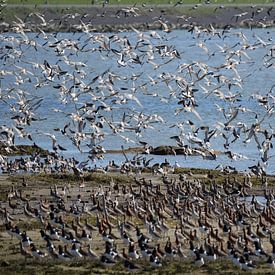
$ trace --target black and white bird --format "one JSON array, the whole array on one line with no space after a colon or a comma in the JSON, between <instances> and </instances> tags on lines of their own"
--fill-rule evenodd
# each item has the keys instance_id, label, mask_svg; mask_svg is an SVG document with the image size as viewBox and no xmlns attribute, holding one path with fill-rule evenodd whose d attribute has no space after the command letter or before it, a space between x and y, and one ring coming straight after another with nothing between
<instances>
[{"instance_id":1,"label":"black and white bird","mask_svg":"<svg viewBox=\"0 0 275 275\"><path fill-rule=\"evenodd\" d=\"M100 259L100 262L107 266L112 266L116 264L116 261L112 260L111 258L107 257L104 255L102 255Z\"/></svg>"},{"instance_id":2,"label":"black and white bird","mask_svg":"<svg viewBox=\"0 0 275 275\"><path fill-rule=\"evenodd\" d=\"M195 257L194 264L198 267L200 267L204 265L204 260L199 251L197 250L195 250L194 253L195 253Z\"/></svg>"},{"instance_id":3,"label":"black and white bird","mask_svg":"<svg viewBox=\"0 0 275 275\"><path fill-rule=\"evenodd\" d=\"M275 263L273 258L271 257L273 256L269 256L266 262L266 264L267 264L269 268L275 269Z\"/></svg>"},{"instance_id":4,"label":"black and white bird","mask_svg":"<svg viewBox=\"0 0 275 275\"><path fill-rule=\"evenodd\" d=\"M162 265L162 264L159 257L158 257L156 253L156 249L154 248L151 255L150 254L149 262L150 260L150 265L153 267L161 267Z\"/></svg>"},{"instance_id":5,"label":"black and white bird","mask_svg":"<svg viewBox=\"0 0 275 275\"><path fill-rule=\"evenodd\" d=\"M43 258L47 256L47 254L43 252L36 248L35 244L33 243L30 244L30 248L31 254L32 254L34 258Z\"/></svg>"}]
</instances>

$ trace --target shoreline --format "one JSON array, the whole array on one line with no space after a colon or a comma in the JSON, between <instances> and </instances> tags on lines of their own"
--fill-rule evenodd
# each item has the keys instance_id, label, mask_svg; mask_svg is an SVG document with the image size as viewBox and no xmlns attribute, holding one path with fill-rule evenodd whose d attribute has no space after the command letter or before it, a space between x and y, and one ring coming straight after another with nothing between
<instances>
[{"instance_id":1,"label":"shoreline","mask_svg":"<svg viewBox=\"0 0 275 275\"><path fill-rule=\"evenodd\" d=\"M202 155L205 157L213 157L216 155L224 154L225 153L217 150L209 151L194 147L182 147L170 145L160 145L155 147L149 146L146 148L141 146L135 147L131 147L120 149L107 149L103 154L115 154L134 153L138 153L144 155L148 154L153 155L168 156L166 155L183 156L181 155L190 156L197 156ZM11 146L8 151L4 146L0 146L0 154L8 157L25 156L29 156L33 154L40 154L42 158L49 155L53 155L56 153L43 148L36 145L37 144L31 145L25 145L19 144Z\"/></svg>"},{"instance_id":2,"label":"shoreline","mask_svg":"<svg viewBox=\"0 0 275 275\"><path fill-rule=\"evenodd\" d=\"M168 32L174 29L187 29L193 26L198 26L210 28L267 28L275 26L275 10L271 4L257 5L253 6L249 5L224 5L224 6L212 4L190 5L187 4L176 7L173 5L160 5L136 6L132 8L122 5L117 6L115 5L102 7L98 5L91 6L79 5L23 5L8 5L2 8L1 17L0 32L4 32L13 31L17 26L18 18L20 18L28 31L51 32L59 31L66 32L114 32L123 30L127 31L133 28L144 31L148 30L159 29Z\"/></svg>"}]
</instances>

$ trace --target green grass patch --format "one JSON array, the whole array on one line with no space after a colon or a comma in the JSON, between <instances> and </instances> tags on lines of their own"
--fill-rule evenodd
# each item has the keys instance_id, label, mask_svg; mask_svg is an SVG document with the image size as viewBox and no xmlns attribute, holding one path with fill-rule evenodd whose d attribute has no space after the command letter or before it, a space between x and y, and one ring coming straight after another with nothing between
<instances>
[{"instance_id":1,"label":"green grass patch","mask_svg":"<svg viewBox=\"0 0 275 275\"><path fill-rule=\"evenodd\" d=\"M197 168L177 168L174 170L174 174L182 174L186 175L191 178L194 176L198 178L207 183L209 183L213 180L217 183L219 184L224 182L226 178L230 180L234 179L242 184L246 176L244 175L246 174L234 172L229 174L218 170L207 169ZM253 185L253 186L258 187L256 186L261 186L263 180L259 177L253 176L251 176L251 181ZM275 176L267 175L267 180L269 188L270 187L274 187L275 185Z\"/></svg>"},{"instance_id":2,"label":"green grass patch","mask_svg":"<svg viewBox=\"0 0 275 275\"><path fill-rule=\"evenodd\" d=\"M8 3L9 4L20 4L25 5L23 4L34 5L58 5L56 4L64 5L68 4L69 5L79 4L84 5L89 5L93 2L90 0L81 0L77 1L73 0L9 0ZM94 2L100 3L100 1L96 1Z\"/></svg>"},{"instance_id":3,"label":"green grass patch","mask_svg":"<svg viewBox=\"0 0 275 275\"><path fill-rule=\"evenodd\" d=\"M55 184L62 185L70 183L76 184L83 181L88 184L86 186L110 185L111 182L120 184L121 185L128 185L134 182L133 176L129 176L115 172L109 172L105 174L101 173L94 173L85 173L80 177L72 173L58 174L36 174L14 175L9 175L3 185L1 183L0 190L0 200L5 200L8 190L10 190L13 183L16 187L21 185L23 177L24 177L27 184L32 187L44 186L49 186ZM209 183L214 180L217 184L223 183L226 178L233 180L233 178L237 181L241 183L244 181L245 175L242 173L224 173L218 170L205 169L199 168L177 168L174 170L174 174L183 174L190 178L194 177L195 178L200 179L207 183ZM260 186L262 182L261 178L252 175L251 180L253 186ZM268 175L267 180L269 187L275 186L275 176ZM145 173L149 173L152 171L148 168L147 171L144 170Z\"/></svg>"},{"instance_id":4,"label":"green grass patch","mask_svg":"<svg viewBox=\"0 0 275 275\"><path fill-rule=\"evenodd\" d=\"M56 184L63 184L73 182L82 182L82 179L90 185L94 185L96 186L100 184L107 185L111 182L123 184L128 184L132 182L133 178L128 176L117 173L110 173L106 174L96 173L85 173L80 177L75 175L71 173L67 173L65 174L30 174L24 175L26 182L30 185L37 186L42 184L49 184L47 185ZM15 183L22 181L22 175L13 175L8 178L10 182Z\"/></svg>"},{"instance_id":5,"label":"green grass patch","mask_svg":"<svg viewBox=\"0 0 275 275\"><path fill-rule=\"evenodd\" d=\"M21 220L20 218L20 220L16 222L16 224L20 229L22 231L27 231L39 229L42 227L40 221L36 220L38 219L33 219ZM1 224L0 227L0 232L1 232L5 231L5 227L4 224Z\"/></svg>"},{"instance_id":6,"label":"green grass patch","mask_svg":"<svg viewBox=\"0 0 275 275\"><path fill-rule=\"evenodd\" d=\"M66 0L60 1L48 0L49 6L39 6L39 4L45 4L45 0L33 1L35 0L9 0L9 4L22 4L21 8L10 6L3 7L0 17L2 22L10 23L18 21L16 17L20 18L24 21L30 22L34 17L28 17L29 14L34 13L39 13L44 14L46 18L50 17L52 20L51 25L55 22L56 26L50 26L48 31L60 30L60 27L68 31L68 26L59 26L58 23L61 18L64 14L75 13L83 14L91 12L92 14L93 5L91 5L91 1L83 0L76 1ZM177 16L184 14L188 16L206 16L211 15L215 12L217 15L224 10L215 10L215 5L201 5L194 8L196 4L205 3L200 1L190 0L185 0L184 3L194 5L194 6L174 5L179 1L168 1L160 0L146 1L124 0L111 0L110 5L114 4L115 5L119 4L128 6L139 5L137 12L140 16L150 14L146 5L142 8L141 4L143 3L152 5L156 5L154 8L154 12L160 12L160 10L164 10L166 15ZM252 1L238 0L233 1L217 0L210 3L220 5L230 4L238 6L240 4L245 4L249 7L253 4L274 4L274 0L250 0ZM85 5L87 6L70 6L73 4ZM102 4L104 1L94 1L98 4ZM114 8L114 13L120 8L116 6ZM165 4L168 6L156 6L158 4ZM24 6L24 4L29 4L30 6ZM60 4L60 6L55 6L56 4ZM109 31L113 31L111 27ZM113 154L117 152L109 152ZM104 19L102 23L104 26ZM180 22L183 23L182 19Z\"/></svg>"},{"instance_id":7,"label":"green grass patch","mask_svg":"<svg viewBox=\"0 0 275 275\"><path fill-rule=\"evenodd\" d=\"M180 4L176 4L180 2L179 0L169 0L171 1L163 0L157 0L145 1L125 0L110 0L110 4L122 4L126 5L143 4L151 5L153 4L168 5L180 7L182 5ZM235 5L242 4L248 4L246 5L255 4L266 4L271 3L269 4L275 3L271 0L213 0L209 2L212 4L237 4ZM182 4L201 4L205 3L204 1L194 0L184 0Z\"/></svg>"},{"instance_id":8,"label":"green grass patch","mask_svg":"<svg viewBox=\"0 0 275 275\"><path fill-rule=\"evenodd\" d=\"M27 219L29 220L20 221L17 223L16 223L22 232L23 231L28 231L38 229L40 229L42 226L40 222L40 221L33 219Z\"/></svg>"},{"instance_id":9,"label":"green grass patch","mask_svg":"<svg viewBox=\"0 0 275 275\"><path fill-rule=\"evenodd\" d=\"M82 261L75 261L66 263L62 262L56 262L44 260L45 261L37 261L30 259L28 259L26 264L21 256L20 259L8 261L9 266L0 267L2 274L57 274L61 275L70 273L71 274L130 274L123 266L123 262L119 262L113 266L108 268L103 266L99 261L90 261L86 260ZM245 274L246 272L237 268L228 260L219 260L212 263L207 263L204 267L199 268L194 265L192 261L185 261L173 260L164 262L162 268L153 268L147 263L140 263L140 270L134 274L201 274ZM269 270L264 268L260 270L265 274Z\"/></svg>"},{"instance_id":10,"label":"green grass patch","mask_svg":"<svg viewBox=\"0 0 275 275\"><path fill-rule=\"evenodd\" d=\"M91 5L95 4L100 5L105 1L103 0L77 0L79 1L73 0L9 0L8 3L11 4L35 4L39 5L43 4L54 5L60 4L61 5L73 5L77 4L82 5ZM109 3L111 5L132 5L136 4L138 5L145 4L150 5L155 4L170 5L174 5L181 1L175 0L153 0L147 1L125 0L110 0ZM237 4L235 5L242 4L266 4L271 3L269 4L275 3L271 0L215 0L210 2L213 4ZM186 4L199 4L204 2L197 0L184 0L183 3ZM179 6L181 5L176 5Z\"/></svg>"},{"instance_id":11,"label":"green grass patch","mask_svg":"<svg viewBox=\"0 0 275 275\"><path fill-rule=\"evenodd\" d=\"M2 187L0 190L0 201L6 201L7 197L7 191L5 191Z\"/></svg>"},{"instance_id":12,"label":"green grass patch","mask_svg":"<svg viewBox=\"0 0 275 275\"><path fill-rule=\"evenodd\" d=\"M39 7L23 6L19 9L18 7L8 6L7 6L2 10L1 15L2 20L7 22L11 22L13 21L18 22L18 18L22 19L24 21L26 18L28 21L28 16L32 13L40 13L42 14L51 13L53 17L55 16L60 17L65 14L69 13L78 12L85 12L83 9L79 8L75 8L73 7L68 9L68 10L64 8L51 6L47 7ZM29 20L31 19L30 17Z\"/></svg>"}]
</instances>

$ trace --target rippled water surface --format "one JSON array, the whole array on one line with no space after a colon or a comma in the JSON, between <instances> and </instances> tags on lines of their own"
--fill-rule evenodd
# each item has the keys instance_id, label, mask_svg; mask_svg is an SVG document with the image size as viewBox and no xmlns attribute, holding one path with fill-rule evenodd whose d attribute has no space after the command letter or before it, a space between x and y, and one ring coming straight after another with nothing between
<instances>
[{"instance_id":1,"label":"rippled water surface","mask_svg":"<svg viewBox=\"0 0 275 275\"><path fill-rule=\"evenodd\" d=\"M27 132L32 134L33 141L16 135L16 143L37 144L41 147L51 149L51 138L43 133L50 133L55 135L60 145L68 150L61 153L67 157L74 156L79 159L87 159L90 141L88 137L82 142L79 151L70 138L79 128L79 122L74 115L80 115L85 125L83 132L90 134L95 131L90 120L85 119L92 114L80 108L87 103L102 106L110 106L112 110L106 108L100 109L95 118L96 122L105 120L101 130L105 138L99 143L106 149L119 149L122 144L126 147L140 146L139 140L148 142L151 146L168 145L176 145L175 140L170 137L183 133L184 144L195 146L188 141L188 134L201 126L207 126L216 133L207 146L220 152L230 151L243 155L234 160L223 154L218 155L216 160L205 160L199 156L165 156L173 164L176 160L180 166L214 168L220 165L234 166L239 170L245 170L261 161L263 150L254 139L248 140L249 131L254 123L260 122L259 131L257 135L260 146L265 139L264 131L271 135L275 126L274 111L274 78L275 74L274 59L274 45L275 29L233 29L223 34L221 29L212 35L202 31L175 30L170 33L157 32L140 33L136 31L128 32L98 34L72 33L44 34L28 33L24 35L11 33L2 34L0 69L1 73L0 124L13 128L16 123L14 117L22 107L18 102L29 100L39 103L29 110L37 120L22 126ZM182 106L179 102L184 99L189 101L180 91L192 88L198 115L193 112L179 111ZM97 160L96 165L105 165L111 158L121 163L125 156L116 154L106 154L104 160ZM270 148L268 163L266 169L269 173L275 173L274 148ZM135 131L138 124L137 118L151 115L149 127L142 127L140 132ZM124 117L127 126L123 132L114 132L107 120L117 127ZM227 129L224 124L236 108L241 108L237 116L230 124L231 128ZM233 128L245 124L239 138L234 143ZM64 135L57 130L67 124L68 135ZM257 95L266 96L268 103L264 106ZM204 139L204 130L199 130L196 137ZM225 137L229 137L230 147L224 147ZM154 162L163 161L165 157L154 156ZM184 89L178 84L183 78L187 84ZM50 68L63 73L51 75ZM129 50L122 58L119 52ZM6 46L13 46L12 51ZM190 127L190 121L195 125ZM127 96L134 95L134 99Z\"/></svg>"}]
</instances>

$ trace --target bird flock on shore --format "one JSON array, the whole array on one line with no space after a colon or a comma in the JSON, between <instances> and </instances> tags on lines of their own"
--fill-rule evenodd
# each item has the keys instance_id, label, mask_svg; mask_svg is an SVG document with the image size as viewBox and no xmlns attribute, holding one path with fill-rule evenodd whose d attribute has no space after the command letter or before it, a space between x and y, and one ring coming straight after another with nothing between
<instances>
[{"instance_id":1,"label":"bird flock on shore","mask_svg":"<svg viewBox=\"0 0 275 275\"><path fill-rule=\"evenodd\" d=\"M228 260L238 267L244 270L252 270L259 265L274 269L275 241L272 236L275 220L275 201L273 191L265 188L264 200L260 201L255 195L249 197L247 192L251 192L252 184L250 177L237 178L227 177L220 183L213 181L206 182L181 174L180 175L155 177L135 177L129 185L111 181L109 185L96 187L87 185L83 182L77 188L68 184L58 186L42 187L34 192L28 191L28 181L23 178L22 187L13 185L8 194L8 203L2 205L1 214L5 222L6 233L19 242L20 252L26 259L31 258L45 260L51 259L57 261L78 261L82 260L99 261L108 267L122 261L125 267L132 271L141 269L147 261L155 269L172 260L190 262L199 267L210 262L220 259ZM17 220L26 221L37 221L39 230L28 232L21 229Z\"/></svg>"},{"instance_id":2,"label":"bird flock on shore","mask_svg":"<svg viewBox=\"0 0 275 275\"><path fill-rule=\"evenodd\" d=\"M265 203L260 203L254 196L249 202L242 198L248 195L246 190L251 188L250 173L265 179L266 169L272 162L273 154L275 99L275 80L263 79L265 90L244 91L248 81L265 71L266 75L275 70L274 45L269 29L265 29L267 39L262 37L252 29L252 38L248 38L244 31L226 26L222 29L216 29L211 25L206 27L189 25L186 31L192 41L181 50L172 43L179 37L173 37L174 31L164 18L158 18L161 30L141 31L132 26L131 32L100 33L94 31L92 24L80 20L78 31L69 35L57 31L49 33L42 30L49 24L41 13L33 13L25 19L16 18L10 33L0 33L0 103L2 117L0 121L1 173L72 173L80 177L87 171L117 171L137 177L130 186L120 185L114 182L88 192L84 185L81 192L72 192L70 187L53 187L45 198L35 203L13 189L1 210L5 222L6 232L19 240L21 253L27 258L51 258L66 261L85 258L98 260L109 266L121 260L129 270L140 269L138 262L149 261L153 267L161 267L164 261L174 258L192 260L198 266L218 258L227 258L243 269L251 269L264 262L274 269L275 241L272 237L272 229L275 222L274 197L272 192L265 192ZM232 149L237 143L240 148L253 144L259 153L259 158L254 161L242 183L232 177L220 185L213 181L207 186L200 181L167 176L173 167L167 160L160 164L152 165L151 146L152 140L161 140L160 132L164 130L171 131L171 150L175 156L174 144L186 156L197 154L204 160L216 160L221 153L232 160L232 166L218 165L222 170L229 173L237 170L233 162L248 157ZM106 167L95 169L94 163L104 158L106 141L115 138L122 141L121 151L125 159L120 165L111 160ZM37 152L25 157L9 159L19 142L25 142L37 149L40 139L49 141L50 154L44 156ZM17 226L16 215L38 220L41 226L39 245ZM200 103L213 108L217 114L217 120L211 125L206 124L207 110ZM142 146L143 151L130 158L124 150L126 144ZM161 177L161 183L141 177L144 168L151 168L153 173ZM144 106L151 101L166 107L164 115L158 114L158 108ZM86 158L79 161L76 155L67 159L66 152L72 148ZM93 249L94 234L97 242L106 249L97 254ZM40 20L33 30L27 22L33 16ZM166 120L165 113L175 115L173 122ZM191 59L186 57L186 51L198 53ZM261 60L256 60L254 53L261 49ZM138 16L134 7L130 16ZM237 15L231 20L238 20L244 15ZM47 125L56 125L51 129L47 129ZM231 43L231 36L237 42ZM47 124L48 119L55 123Z\"/></svg>"}]
</instances>

